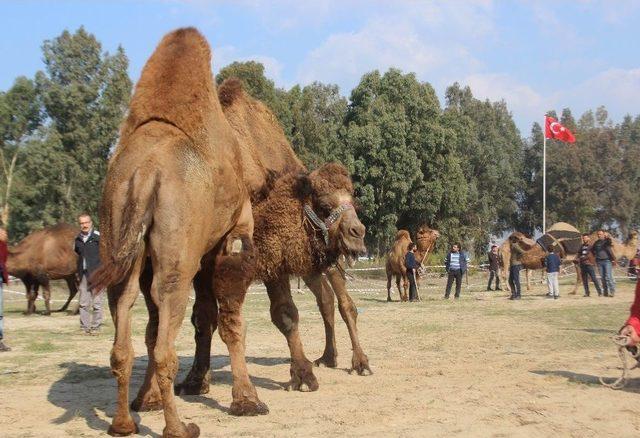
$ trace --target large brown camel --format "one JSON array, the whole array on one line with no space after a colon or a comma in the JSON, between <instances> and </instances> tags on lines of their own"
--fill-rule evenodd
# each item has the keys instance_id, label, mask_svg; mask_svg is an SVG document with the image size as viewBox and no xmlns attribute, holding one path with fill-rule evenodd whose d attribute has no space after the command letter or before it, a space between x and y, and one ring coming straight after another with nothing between
<instances>
[{"instance_id":1,"label":"large brown camel","mask_svg":"<svg viewBox=\"0 0 640 438\"><path fill-rule=\"evenodd\" d=\"M110 161L105 183L100 214L102 231L101 246L101 265L90 280L95 291L108 286L109 304L116 331L111 356L111 366L118 383L116 411L108 432L113 435L135 434L138 429L129 411L128 396L134 353L131 338L131 309L141 289L150 315L145 338L152 369L146 374L157 377L166 425L163 432L164 437L197 437L200 429L194 424L186 425L180 421L174 397L173 383L179 366L174 344L185 313L191 283L206 284L221 337L229 350L233 379L231 413L237 415L265 414L269 410L259 399L247 371L245 356L245 327L241 309L255 266L252 237L253 223L250 200L242 178L242 159L237 141L222 111L212 77L210 48L203 36L193 28L185 28L166 34L144 67L132 98L128 115L121 128L119 143Z\"/></svg>"},{"instance_id":2,"label":"large brown camel","mask_svg":"<svg viewBox=\"0 0 640 438\"><path fill-rule=\"evenodd\" d=\"M352 186L346 170L337 164L329 164L309 174L294 153L274 115L267 107L244 92L238 79L231 79L224 82L218 90L224 112L239 140L246 169L253 169L243 174L252 199L255 226L254 237L257 260L256 276L264 281L271 301L271 316L274 323L287 339L291 352L291 389L314 390L318 387L311 362L305 357L298 331L298 313L291 296L289 279L291 275L300 275L315 295L325 324L326 342L324 355L316 361L336 367L334 308L333 292L338 298L340 312L348 327L353 347L352 367L360 374L369 369L368 360L359 343L356 324L357 310L346 289L345 281L339 270L332 266L340 255L353 257L364 250L364 229L352 207ZM211 339L217 323L211 316L212 303L201 284L195 283L196 297L192 319L195 329L196 351L192 368L184 382L176 386L176 392L184 394L201 394L209 392ZM160 402L157 389L152 381L149 386L143 387L131 407L140 411L156 409ZM328 245L314 227L323 225L314 225L305 210L306 204L324 221L335 221L328 229Z\"/></svg>"},{"instance_id":3,"label":"large brown camel","mask_svg":"<svg viewBox=\"0 0 640 438\"><path fill-rule=\"evenodd\" d=\"M404 261L408 246L411 241L409 232L405 230L400 230L396 233L396 237L392 248L388 253L385 268L387 279L387 301L392 301L391 296L391 289L392 277L395 276L396 284L401 301L408 301L408 292L409 284ZM417 232L416 239L417 243L416 260L421 263L426 260L429 254L433 251L436 241L440 235L438 231L432 229L425 225L421 225ZM400 286L401 279L403 287L402 290Z\"/></svg>"},{"instance_id":4,"label":"large brown camel","mask_svg":"<svg viewBox=\"0 0 640 438\"><path fill-rule=\"evenodd\" d=\"M45 310L41 314L50 315L51 311L50 300L51 296L50 281L64 279L69 289L69 297L63 306L54 312L65 311L77 293L78 285L76 277L77 263L77 255L73 248L73 242L79 231L77 227L62 223L31 233L14 246L8 249L7 269L8 273L20 279L25 286L27 301L26 315L36 313L36 301L40 286L44 289L43 296L45 303Z\"/></svg>"}]
</instances>

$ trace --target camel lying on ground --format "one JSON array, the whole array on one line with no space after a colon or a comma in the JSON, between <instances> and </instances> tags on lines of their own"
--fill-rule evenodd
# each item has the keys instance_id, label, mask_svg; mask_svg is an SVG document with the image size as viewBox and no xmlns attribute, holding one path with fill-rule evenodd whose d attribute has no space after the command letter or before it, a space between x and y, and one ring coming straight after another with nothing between
<instances>
[{"instance_id":1,"label":"camel lying on ground","mask_svg":"<svg viewBox=\"0 0 640 438\"><path fill-rule=\"evenodd\" d=\"M26 288L27 308L25 315L36 313L36 301L40 286L42 286L46 310L41 313L48 316L51 312L50 299L51 298L50 281L62 279L66 281L69 291L69 296L65 304L54 312L65 311L77 293L78 285L76 277L77 265L77 255L74 250L73 242L79 231L77 227L68 224L60 223L29 234L16 245L9 248L6 266L9 274L20 279Z\"/></svg>"},{"instance_id":2,"label":"camel lying on ground","mask_svg":"<svg viewBox=\"0 0 640 438\"><path fill-rule=\"evenodd\" d=\"M396 237L392 248L388 253L385 268L387 279L387 301L392 301L391 296L391 283L394 276L401 301L408 301L408 293L409 285L405 263L405 256L407 252L408 245L411 241L409 232L405 230L400 230L396 233ZM417 250L415 254L417 261L421 263L427 258L429 253L431 253L440 234L437 230L430 229L427 225L423 225L418 229L416 241ZM401 279L403 287L401 290L400 286Z\"/></svg>"},{"instance_id":3,"label":"camel lying on ground","mask_svg":"<svg viewBox=\"0 0 640 438\"><path fill-rule=\"evenodd\" d=\"M337 366L337 350L335 344L334 291L338 299L340 313L348 327L353 347L352 368L360 374L370 370L367 357L360 346L356 327L357 310L346 289L346 282L339 268L335 266L340 255L353 259L365 250L363 237L365 230L353 208L353 188L346 169L336 164L328 164L313 172L309 173L294 153L273 113L262 103L252 98L243 90L238 79L229 79L219 87L219 93L224 112L239 140L246 169L254 169L245 173L245 183L251 195L255 225L254 238L257 260L256 277L264 281L271 304L271 319L287 340L291 355L290 388L298 390L316 390L318 386L311 363L305 356L298 329L298 312L291 295L290 275L301 276L315 296L325 325L325 351L316 362L332 367ZM211 301L196 283L196 299L192 321L195 327L196 351L193 365L184 382L176 386L176 393L201 394L209 392L211 339L217 323L210 315ZM154 387L142 389L132 406L139 410L152 409L158 398ZM314 221L313 216L319 217L320 222Z\"/></svg>"},{"instance_id":4,"label":"camel lying on ground","mask_svg":"<svg viewBox=\"0 0 640 438\"><path fill-rule=\"evenodd\" d=\"M245 356L245 326L241 311L247 288L255 271L255 255L253 247L253 220L249 196L243 181L243 161L238 143L222 111L212 77L210 48L203 36L192 27L168 33L162 40L144 67L132 98L128 115L121 128L120 139L109 164L103 194L101 212L101 265L90 279L93 289L108 287L109 304L116 331L111 356L111 366L118 383L116 411L108 432L113 435L135 434L138 429L129 411L129 386L134 356L131 334L131 309L141 289L150 315L145 338L151 365L146 377L153 376L159 388L166 424L163 437L197 437L200 429L194 424L186 425L180 421L175 402L173 383L179 367L174 344L183 319L192 281L206 287L221 337L229 350L233 379L231 413L237 415L267 414L268 409L259 399L247 371Z\"/></svg>"}]
</instances>

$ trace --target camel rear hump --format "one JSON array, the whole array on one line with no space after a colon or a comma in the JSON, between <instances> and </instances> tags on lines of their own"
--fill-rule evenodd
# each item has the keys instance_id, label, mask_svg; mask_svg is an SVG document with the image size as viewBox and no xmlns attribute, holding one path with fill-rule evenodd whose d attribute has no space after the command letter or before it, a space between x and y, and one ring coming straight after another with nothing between
<instances>
[{"instance_id":1,"label":"camel rear hump","mask_svg":"<svg viewBox=\"0 0 640 438\"><path fill-rule=\"evenodd\" d=\"M151 121L158 121L170 124L182 131L186 136L192 139L202 136L207 128L213 128L213 120L223 120L222 110L218 101L211 68L211 51L208 42L195 28L182 28L167 34L161 41L145 65L143 69L130 104L130 109L121 131L121 143L126 144L127 138L140 126Z\"/></svg>"}]
</instances>

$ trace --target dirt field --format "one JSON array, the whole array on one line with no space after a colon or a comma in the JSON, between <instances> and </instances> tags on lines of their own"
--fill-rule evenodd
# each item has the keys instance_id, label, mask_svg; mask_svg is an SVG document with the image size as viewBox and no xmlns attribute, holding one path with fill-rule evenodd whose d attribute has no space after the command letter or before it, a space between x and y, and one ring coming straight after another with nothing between
<instances>
[{"instance_id":1,"label":"dirt field","mask_svg":"<svg viewBox=\"0 0 640 438\"><path fill-rule=\"evenodd\" d=\"M640 371L633 371L628 387L617 392L603 387L596 380L601 375L613 377L619 375L617 357L609 336L624 322L633 294L633 282L619 279L616 298L568 296L570 278L565 278L558 301L544 299L545 288L538 285L518 302L507 301L505 292L484 292L481 285L463 291L462 300L443 301L439 278L422 286L422 303L386 303L386 293L373 291L383 285L377 280L351 282L359 312L360 336L375 375L365 377L347 374L351 354L347 332L338 315L339 369L316 368L321 389L313 393L287 392L282 387L289 377L288 350L284 339L270 323L266 293L260 285L253 288L244 308L248 323L247 350L249 369L261 398L270 408L270 415L248 418L234 418L227 413L231 400L231 374L225 346L216 335L213 351L213 383L209 395L178 398L178 409L184 420L199 424L203 436L354 436L607 437L639 436ZM115 408L115 384L108 367L113 328L109 317L104 332L95 338L80 334L77 318L64 315L24 317L21 312L25 306L25 297L5 292L5 338L14 351L0 354L0 436L9 437L105 436ZM323 327L312 295L307 292L293 297L300 308L302 335L308 357L315 359L323 350ZM142 299L138 300L134 325L136 357L132 392L140 386L147 360L142 336L146 319ZM178 342L182 379L191 363L193 331L186 317ZM142 436L160 437L164 425L161 412L135 414ZM479 285L486 278L479 275L469 282ZM56 292L56 299L62 299L64 293Z\"/></svg>"}]
</instances>

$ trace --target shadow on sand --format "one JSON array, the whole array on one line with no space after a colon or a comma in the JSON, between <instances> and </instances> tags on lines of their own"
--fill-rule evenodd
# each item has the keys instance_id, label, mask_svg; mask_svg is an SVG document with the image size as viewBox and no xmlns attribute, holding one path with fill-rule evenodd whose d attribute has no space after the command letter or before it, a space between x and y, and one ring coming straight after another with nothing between
<instances>
[{"instance_id":1,"label":"shadow on sand","mask_svg":"<svg viewBox=\"0 0 640 438\"><path fill-rule=\"evenodd\" d=\"M92 430L105 431L110 427L110 422L100 417L113 417L115 412L116 384L109 367L92 365L74 362L66 362L59 365L66 373L50 386L47 398L50 403L65 410L65 412L50 422L57 424L64 424L76 418L82 418ZM230 365L228 356L214 356L212 360L213 384L232 386L232 372L224 368ZM135 358L130 387L130 398L134 398L143 381L148 361L147 355ZM204 395L180 396L184 400L191 403L200 403L208 407L225 413L229 413L229 408ZM287 382L277 382L268 378L251 376L251 379L255 386L264 390L283 390ZM290 363L288 358L247 357L247 362L265 366L273 366ZM192 357L179 357L180 369L176 381L183 380L191 366ZM136 412L132 412L133 419L139 426L139 434L155 437L161 436L140 423L140 417Z\"/></svg>"},{"instance_id":2,"label":"shadow on sand","mask_svg":"<svg viewBox=\"0 0 640 438\"><path fill-rule=\"evenodd\" d=\"M577 373L564 370L533 370L532 373L544 376L556 376L566 378L569 382L601 387L608 390L610 389L602 386L599 380L599 376L596 376L588 374ZM629 378L624 388L618 389L621 391L639 394L640 392L640 378ZM604 377L606 382L610 382L618 378L620 374L615 374L617 375Z\"/></svg>"}]
</instances>

